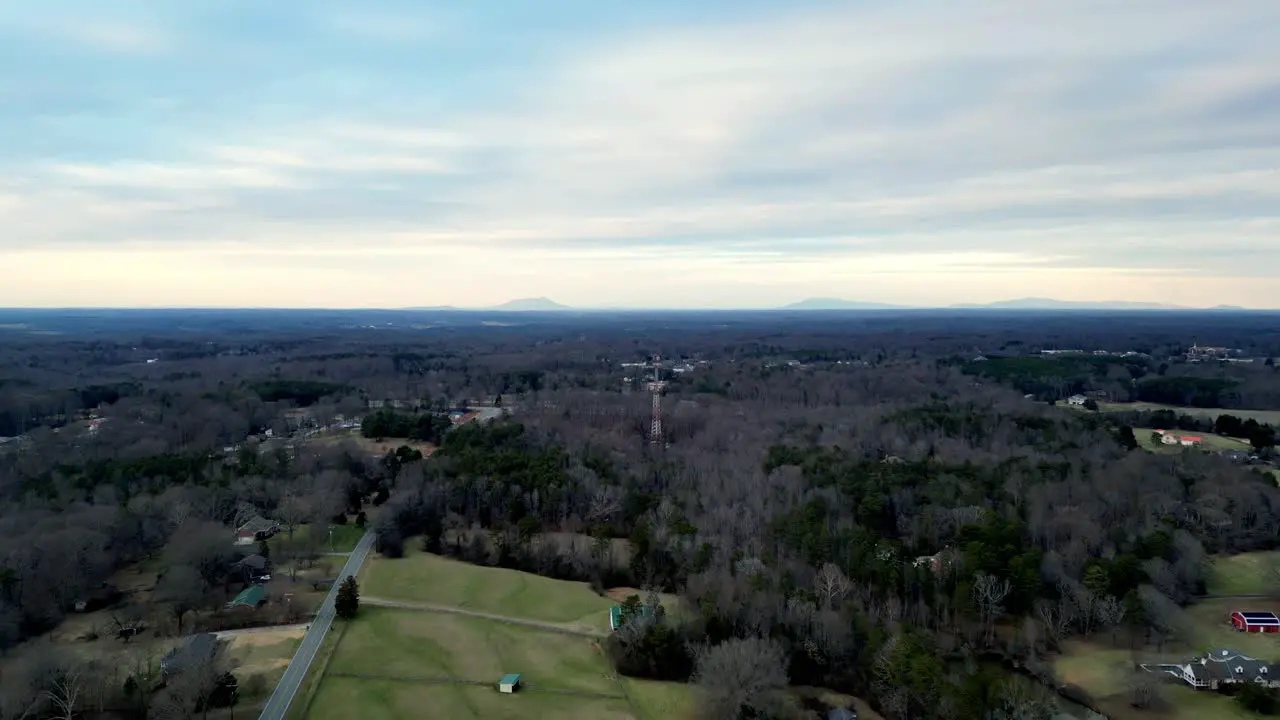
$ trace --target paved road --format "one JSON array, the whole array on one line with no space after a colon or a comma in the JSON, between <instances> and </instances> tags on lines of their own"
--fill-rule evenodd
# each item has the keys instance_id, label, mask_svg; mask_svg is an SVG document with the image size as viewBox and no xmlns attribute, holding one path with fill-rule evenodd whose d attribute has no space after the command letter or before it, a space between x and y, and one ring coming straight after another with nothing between
<instances>
[{"instance_id":1,"label":"paved road","mask_svg":"<svg viewBox=\"0 0 1280 720\"><path fill-rule=\"evenodd\" d=\"M334 602L341 580L358 572L374 544L375 533L371 531L365 534L349 557L338 577L340 581L334 583L312 622L295 655L259 716L259 720L283 720L325 637L331 627L334 616Z\"/></svg>"},{"instance_id":2,"label":"paved road","mask_svg":"<svg viewBox=\"0 0 1280 720\"><path fill-rule=\"evenodd\" d=\"M391 600L373 597L361 597L361 604L365 606L378 606L417 611L456 614L510 624L519 625L556 632L587 637L604 637L604 632L579 626L550 622L546 622L463 609L457 607Z\"/></svg>"}]
</instances>

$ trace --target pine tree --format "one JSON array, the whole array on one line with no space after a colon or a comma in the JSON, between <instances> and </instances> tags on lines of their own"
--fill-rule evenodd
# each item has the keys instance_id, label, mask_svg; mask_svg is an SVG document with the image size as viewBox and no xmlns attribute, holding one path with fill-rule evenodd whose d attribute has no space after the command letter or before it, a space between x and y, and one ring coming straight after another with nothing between
<instances>
[{"instance_id":1,"label":"pine tree","mask_svg":"<svg viewBox=\"0 0 1280 720\"><path fill-rule=\"evenodd\" d=\"M359 603L359 596L358 585L353 575L349 576L342 581L335 599L335 611L338 617L350 620L357 614Z\"/></svg>"}]
</instances>

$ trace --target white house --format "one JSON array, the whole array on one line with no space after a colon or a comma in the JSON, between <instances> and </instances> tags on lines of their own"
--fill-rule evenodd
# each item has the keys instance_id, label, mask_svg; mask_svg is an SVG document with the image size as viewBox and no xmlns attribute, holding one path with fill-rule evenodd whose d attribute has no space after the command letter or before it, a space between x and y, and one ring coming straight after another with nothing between
<instances>
[{"instance_id":1,"label":"white house","mask_svg":"<svg viewBox=\"0 0 1280 720\"><path fill-rule=\"evenodd\" d=\"M1067 399L1068 405L1079 406L1083 406L1087 400L1086 396L1079 394L1075 394Z\"/></svg>"},{"instance_id":2,"label":"white house","mask_svg":"<svg viewBox=\"0 0 1280 720\"><path fill-rule=\"evenodd\" d=\"M1219 689L1219 685L1252 682L1271 687L1280 687L1280 681L1270 669L1268 664L1234 650L1218 649L1183 664L1157 664L1140 666L1146 671L1165 673L1195 688Z\"/></svg>"}]
</instances>

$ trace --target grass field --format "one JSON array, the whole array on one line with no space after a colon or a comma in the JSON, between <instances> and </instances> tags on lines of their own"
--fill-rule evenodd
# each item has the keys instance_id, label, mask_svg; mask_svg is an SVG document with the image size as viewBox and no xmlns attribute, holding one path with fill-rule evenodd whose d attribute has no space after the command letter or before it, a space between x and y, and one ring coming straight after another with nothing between
<instances>
[{"instance_id":1,"label":"grass field","mask_svg":"<svg viewBox=\"0 0 1280 720\"><path fill-rule=\"evenodd\" d=\"M332 525L332 550L330 544L328 526L323 526L318 529L320 535L319 552L352 552L365 531L352 523L343 525ZM308 524L296 526L293 535L294 542L303 543L312 531L312 526ZM282 532L267 541L273 551L282 543L286 542L290 536L287 532Z\"/></svg>"},{"instance_id":2,"label":"grass field","mask_svg":"<svg viewBox=\"0 0 1280 720\"><path fill-rule=\"evenodd\" d=\"M1225 414L1245 419L1253 419L1261 423L1280 425L1280 410L1252 410L1213 408L1202 408L1184 407L1142 402L1127 403L1099 402L1099 411L1106 412L1141 411L1171 410L1178 413L1215 420L1219 416Z\"/></svg>"},{"instance_id":3,"label":"grass field","mask_svg":"<svg viewBox=\"0 0 1280 720\"><path fill-rule=\"evenodd\" d=\"M301 629L266 631L239 634L228 638L227 654L242 688L260 686L263 692L256 694L242 691L246 702L265 700L279 680L297 649L305 632ZM255 676L260 676L260 682L248 682Z\"/></svg>"},{"instance_id":4,"label":"grass field","mask_svg":"<svg viewBox=\"0 0 1280 720\"><path fill-rule=\"evenodd\" d=\"M1280 584L1280 579L1273 575L1271 569L1272 564L1280 560L1280 552L1272 551L1263 551L1237 554L1232 556L1218 556L1213 559L1213 564L1208 576L1208 592L1212 594L1227 595L1261 594L1275 592Z\"/></svg>"},{"instance_id":5,"label":"grass field","mask_svg":"<svg viewBox=\"0 0 1280 720\"><path fill-rule=\"evenodd\" d=\"M345 625L319 679L309 677L307 682L316 688L306 715L311 719L429 717L457 719L550 717L589 720L684 720L690 716L691 694L687 685L615 677L597 638L449 613L363 606L357 619ZM516 571L470 565L407 548L405 559L372 558L361 572L362 596L457 608L605 633L612 600L595 595L585 584L559 581ZM500 694L495 687L498 677L511 672L521 673L524 690L513 695Z\"/></svg>"},{"instance_id":6,"label":"grass field","mask_svg":"<svg viewBox=\"0 0 1280 720\"><path fill-rule=\"evenodd\" d=\"M594 638L517 626L454 614L367 607L347 626L311 705L308 718L390 718L423 716L455 718L616 718L620 720L677 720L687 716L688 687L680 684L616 679ZM492 684L508 672L519 672L527 689L513 696L499 694ZM484 686L441 682L449 678L488 683Z\"/></svg>"},{"instance_id":7,"label":"grass field","mask_svg":"<svg viewBox=\"0 0 1280 720\"><path fill-rule=\"evenodd\" d=\"M1280 485L1280 469L1271 468L1265 471L1274 477L1278 485Z\"/></svg>"},{"instance_id":8,"label":"grass field","mask_svg":"<svg viewBox=\"0 0 1280 720\"><path fill-rule=\"evenodd\" d=\"M361 584L363 594L374 597L447 606L535 620L576 625L603 631L608 629L608 608L614 604L611 600L596 595L586 584L555 580L531 574L505 569L477 566L424 553L414 548L406 547L406 557L399 559L373 558L365 568Z\"/></svg>"},{"instance_id":9,"label":"grass field","mask_svg":"<svg viewBox=\"0 0 1280 720\"><path fill-rule=\"evenodd\" d=\"M1206 433L1186 431L1174 431L1180 434L1192 435L1202 438L1202 444L1198 447L1209 450L1251 450L1251 445L1247 442L1210 433ZM1152 452L1167 453L1177 453L1184 449L1181 445L1167 445L1152 440L1153 428L1133 428L1134 435L1140 447Z\"/></svg>"}]
</instances>

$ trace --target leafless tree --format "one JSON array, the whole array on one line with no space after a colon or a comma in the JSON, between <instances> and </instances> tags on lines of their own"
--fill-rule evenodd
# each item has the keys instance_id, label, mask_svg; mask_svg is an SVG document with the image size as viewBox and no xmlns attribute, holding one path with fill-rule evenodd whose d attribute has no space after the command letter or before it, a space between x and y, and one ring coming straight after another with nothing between
<instances>
[{"instance_id":1,"label":"leafless tree","mask_svg":"<svg viewBox=\"0 0 1280 720\"><path fill-rule=\"evenodd\" d=\"M79 698L83 689L84 672L81 667L70 667L64 669L51 679L50 686L46 694L53 708L53 713L51 717L55 720L73 720Z\"/></svg>"},{"instance_id":2,"label":"leafless tree","mask_svg":"<svg viewBox=\"0 0 1280 720\"><path fill-rule=\"evenodd\" d=\"M178 565L167 570L157 585L155 596L156 600L168 605L176 624L176 632L182 634L183 619L187 613L204 605L207 601L209 590L198 572L192 567L185 565Z\"/></svg>"},{"instance_id":3,"label":"leafless tree","mask_svg":"<svg viewBox=\"0 0 1280 720\"><path fill-rule=\"evenodd\" d=\"M995 622L1004 612L1003 601L1012 588L1008 579L1001 579L985 573L978 573L975 577L972 587L973 598L978 609L986 630L986 643L990 644L994 639L994 630Z\"/></svg>"},{"instance_id":4,"label":"leafless tree","mask_svg":"<svg viewBox=\"0 0 1280 720\"><path fill-rule=\"evenodd\" d=\"M838 566L832 563L826 563L821 569L815 578L815 589L823 600L825 608L831 609L851 591L851 583Z\"/></svg>"},{"instance_id":5,"label":"leafless tree","mask_svg":"<svg viewBox=\"0 0 1280 720\"><path fill-rule=\"evenodd\" d=\"M1037 612L1052 643L1057 646L1066 636L1075 621L1075 605L1067 598L1061 598L1057 601L1041 600L1037 605Z\"/></svg>"},{"instance_id":6,"label":"leafless tree","mask_svg":"<svg viewBox=\"0 0 1280 720\"><path fill-rule=\"evenodd\" d=\"M702 711L701 716L713 720L735 720L747 713L757 716L776 717L786 705L789 698L786 692L788 680L786 655L783 649L773 641L757 638L746 638L727 641L703 651L698 658L693 681L697 690Z\"/></svg>"}]
</instances>

